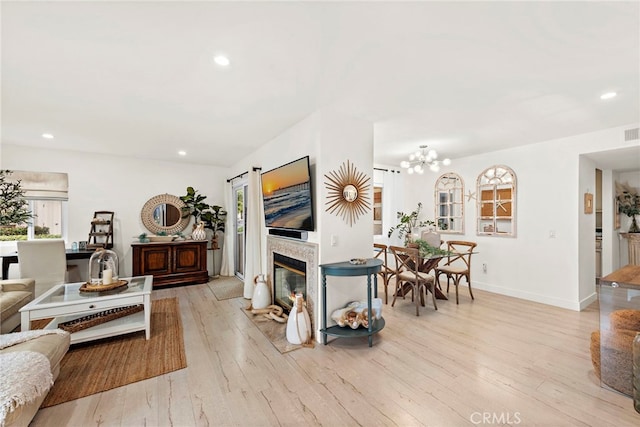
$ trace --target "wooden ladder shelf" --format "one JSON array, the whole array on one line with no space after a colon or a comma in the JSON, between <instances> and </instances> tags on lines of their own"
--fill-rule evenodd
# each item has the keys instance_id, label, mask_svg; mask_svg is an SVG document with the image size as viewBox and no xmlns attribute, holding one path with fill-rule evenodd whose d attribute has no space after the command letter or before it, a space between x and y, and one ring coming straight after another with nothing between
<instances>
[{"instance_id":1,"label":"wooden ladder shelf","mask_svg":"<svg viewBox=\"0 0 640 427\"><path fill-rule=\"evenodd\" d=\"M96 211L91 222L91 228L89 234L89 238L87 246L87 249L91 249L104 248L109 249L113 248L113 222L114 212L108 211Z\"/></svg>"}]
</instances>

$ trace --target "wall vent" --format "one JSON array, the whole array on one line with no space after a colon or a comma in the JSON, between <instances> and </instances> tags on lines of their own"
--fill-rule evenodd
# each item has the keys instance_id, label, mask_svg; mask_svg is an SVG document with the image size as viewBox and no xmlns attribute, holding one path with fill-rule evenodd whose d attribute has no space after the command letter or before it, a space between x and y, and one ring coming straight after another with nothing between
<instances>
[{"instance_id":1,"label":"wall vent","mask_svg":"<svg viewBox=\"0 0 640 427\"><path fill-rule=\"evenodd\" d=\"M629 129L625 130L625 141L629 141L636 140L640 139L640 128L636 128L632 129Z\"/></svg>"}]
</instances>

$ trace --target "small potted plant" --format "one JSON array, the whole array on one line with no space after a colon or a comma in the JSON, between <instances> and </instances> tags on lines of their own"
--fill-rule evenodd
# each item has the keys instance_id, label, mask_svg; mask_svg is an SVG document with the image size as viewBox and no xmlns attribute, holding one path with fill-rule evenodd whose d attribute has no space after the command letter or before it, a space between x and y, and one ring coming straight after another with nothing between
<instances>
[{"instance_id":1,"label":"small potted plant","mask_svg":"<svg viewBox=\"0 0 640 427\"><path fill-rule=\"evenodd\" d=\"M411 241L411 235L414 229L417 228L430 226L431 227L435 226L435 222L430 220L418 220L419 215L422 208L422 203L418 203L417 208L408 214L403 212L397 212L397 218L400 222L395 226L390 228L388 232L388 237L391 237L395 230L400 238L404 238L406 247Z\"/></svg>"},{"instance_id":2,"label":"small potted plant","mask_svg":"<svg viewBox=\"0 0 640 427\"><path fill-rule=\"evenodd\" d=\"M640 228L637 223L635 216L640 214L640 194L638 194L638 190L634 189L627 185L623 185L621 191L618 193L617 198L619 205L619 211L631 218L631 224L628 233L640 233Z\"/></svg>"},{"instance_id":3,"label":"small potted plant","mask_svg":"<svg viewBox=\"0 0 640 427\"><path fill-rule=\"evenodd\" d=\"M218 232L224 232L227 213L222 207L217 205L213 205L207 210L202 213L201 218L205 225L205 228L212 230L213 233L212 238L212 249L219 249Z\"/></svg>"}]
</instances>

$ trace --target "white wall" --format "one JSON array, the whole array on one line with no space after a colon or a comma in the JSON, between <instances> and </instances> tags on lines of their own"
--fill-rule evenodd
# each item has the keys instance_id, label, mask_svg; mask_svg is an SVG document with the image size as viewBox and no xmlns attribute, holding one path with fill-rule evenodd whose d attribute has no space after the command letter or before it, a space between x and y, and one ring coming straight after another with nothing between
<instances>
[{"instance_id":1,"label":"white wall","mask_svg":"<svg viewBox=\"0 0 640 427\"><path fill-rule=\"evenodd\" d=\"M638 141L624 142L623 132L634 124L576 136L458 159L439 173L427 172L423 175L404 175L407 191L404 204L398 210L411 211L420 200L424 206L424 218L434 219L433 189L436 179L444 172L456 172L464 179L465 195L476 192L476 178L483 170L494 165L503 164L513 169L517 177L517 237L476 236L476 209L475 200L468 202L465 196L465 233L454 235L444 234L444 240L458 239L478 241L478 254L474 256L472 264L472 282L476 288L576 310L583 308L595 299L595 252L594 248L595 216L583 214L583 196L588 187L592 193L595 188L594 163L581 163L580 154L589 153L624 147L638 146ZM481 264L487 264L487 272L483 273ZM555 232L555 238L550 238L550 231Z\"/></svg>"},{"instance_id":2,"label":"white wall","mask_svg":"<svg viewBox=\"0 0 640 427\"><path fill-rule=\"evenodd\" d=\"M606 169L602 171L602 236L601 241L602 245L601 254L601 261L602 277L620 268L620 245L617 231L614 226L614 215L618 214L614 212L616 192L615 191L615 181L618 175L609 169Z\"/></svg>"},{"instance_id":3,"label":"white wall","mask_svg":"<svg viewBox=\"0 0 640 427\"><path fill-rule=\"evenodd\" d=\"M342 218L326 212L327 190L325 184L325 175L337 169L348 160L356 167L359 172L364 172L370 179L366 196L371 202L372 194L373 151L373 126L369 122L341 115L329 110L319 110L267 143L255 152L232 167L234 176L257 165L266 171L306 155L310 156L314 199L316 231L309 233L308 241L319 244L319 264L343 261L359 257L366 258L371 257L373 240L372 232L373 222L371 211L361 217L350 227ZM362 285L364 278L338 278L330 277L327 282L327 306L329 314L334 310L353 300L361 300L366 298L366 287ZM317 331L320 324L321 303L319 300L314 315L314 324L316 328L316 339L321 339ZM263 268L266 268L266 245L263 243ZM331 236L337 236L337 246L331 246ZM263 228L263 236L268 231ZM319 288L317 295L322 295Z\"/></svg>"},{"instance_id":4,"label":"white wall","mask_svg":"<svg viewBox=\"0 0 640 427\"><path fill-rule=\"evenodd\" d=\"M69 249L73 241L87 240L94 211L101 210L114 211L114 249L119 255L121 276L128 276L132 273L131 244L139 234L146 232L140 217L141 210L146 201L153 196L166 193L178 196L186 195L186 187L191 186L207 197L206 203L224 206L223 187L226 178L230 178L228 169L178 162L164 162L60 150L47 150L3 144L1 161L3 169L55 172L66 172L69 177L68 230L66 244ZM2 246L3 253L15 251L15 244ZM210 275L211 271L211 251L208 251ZM191 226L187 226L185 234L191 233Z\"/></svg>"},{"instance_id":5,"label":"white wall","mask_svg":"<svg viewBox=\"0 0 640 427\"><path fill-rule=\"evenodd\" d=\"M581 304L585 304L595 301L596 297L595 280L596 259L595 250L595 231L596 227L595 212L595 205L592 214L586 214L584 204L584 193L595 194L596 172L595 174L596 165L594 161L584 156L579 156L579 165L578 169L579 179L579 193L582 197L579 201L578 213L579 217L579 242L584 242L591 241L592 245L578 244L578 275L579 291L578 300Z\"/></svg>"},{"instance_id":6,"label":"white wall","mask_svg":"<svg viewBox=\"0 0 640 427\"><path fill-rule=\"evenodd\" d=\"M69 173L70 186L68 246L72 241L87 240L91 218L95 210L113 210L116 214L115 248L122 258L125 274L131 273L131 250L129 245L144 229L139 217L142 206L152 196L163 193L182 195L189 184L208 197L206 202L224 206L223 192L224 180L257 165L267 170L305 155L310 155L314 182L317 230L308 240L321 244L321 263L371 255L372 215L365 215L351 228L339 218L325 212L324 174L336 169L348 158L360 170L372 177L373 169L372 128L368 122L340 116L328 111L319 110L229 169L174 162L145 161L128 158L55 150L34 149L3 144L1 168ZM445 235L445 239L458 238L477 241L479 253L473 258L472 275L474 287L576 310L581 309L595 297L594 267L592 262L594 225L582 213L584 191L595 188L595 180L585 171L594 165L582 164L579 155L639 145L637 141L623 142L623 130L639 125L633 124L611 129L458 159L440 173L451 171L461 175L465 184L465 193L474 192L477 175L488 166L503 164L513 168L518 178L517 234L515 238L479 236L475 233L476 206L474 202L465 204L465 235ZM424 205L424 218L434 218L433 187L438 174L428 172L421 176L402 176L406 183L405 201L392 210L412 210L420 200ZM328 309L362 296L355 286L351 295L344 285L331 294ZM612 267L616 267L614 245L621 243L603 233L603 257L609 257ZM611 180L629 181L633 186L640 186L640 173L611 174ZM338 235L339 246L332 247L326 244L332 234ZM622 231L628 230L628 219L623 216ZM626 256L626 246L621 246L620 257ZM480 269L484 262L489 267L486 274ZM551 230L555 231L556 238L548 238ZM603 223L607 221L606 210L603 214ZM605 185L608 171L603 171Z\"/></svg>"}]
</instances>

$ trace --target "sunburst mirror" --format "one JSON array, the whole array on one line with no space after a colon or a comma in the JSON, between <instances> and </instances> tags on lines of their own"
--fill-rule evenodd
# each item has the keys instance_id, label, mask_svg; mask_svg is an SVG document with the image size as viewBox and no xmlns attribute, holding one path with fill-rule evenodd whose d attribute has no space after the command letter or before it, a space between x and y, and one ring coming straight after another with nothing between
<instances>
[{"instance_id":1,"label":"sunburst mirror","mask_svg":"<svg viewBox=\"0 0 640 427\"><path fill-rule=\"evenodd\" d=\"M328 191L326 211L340 216L351 226L362 215L370 211L370 205L368 191L370 178L362 172L358 172L355 166L347 160L337 171L332 171L325 175L326 180L325 184Z\"/></svg>"}]
</instances>

